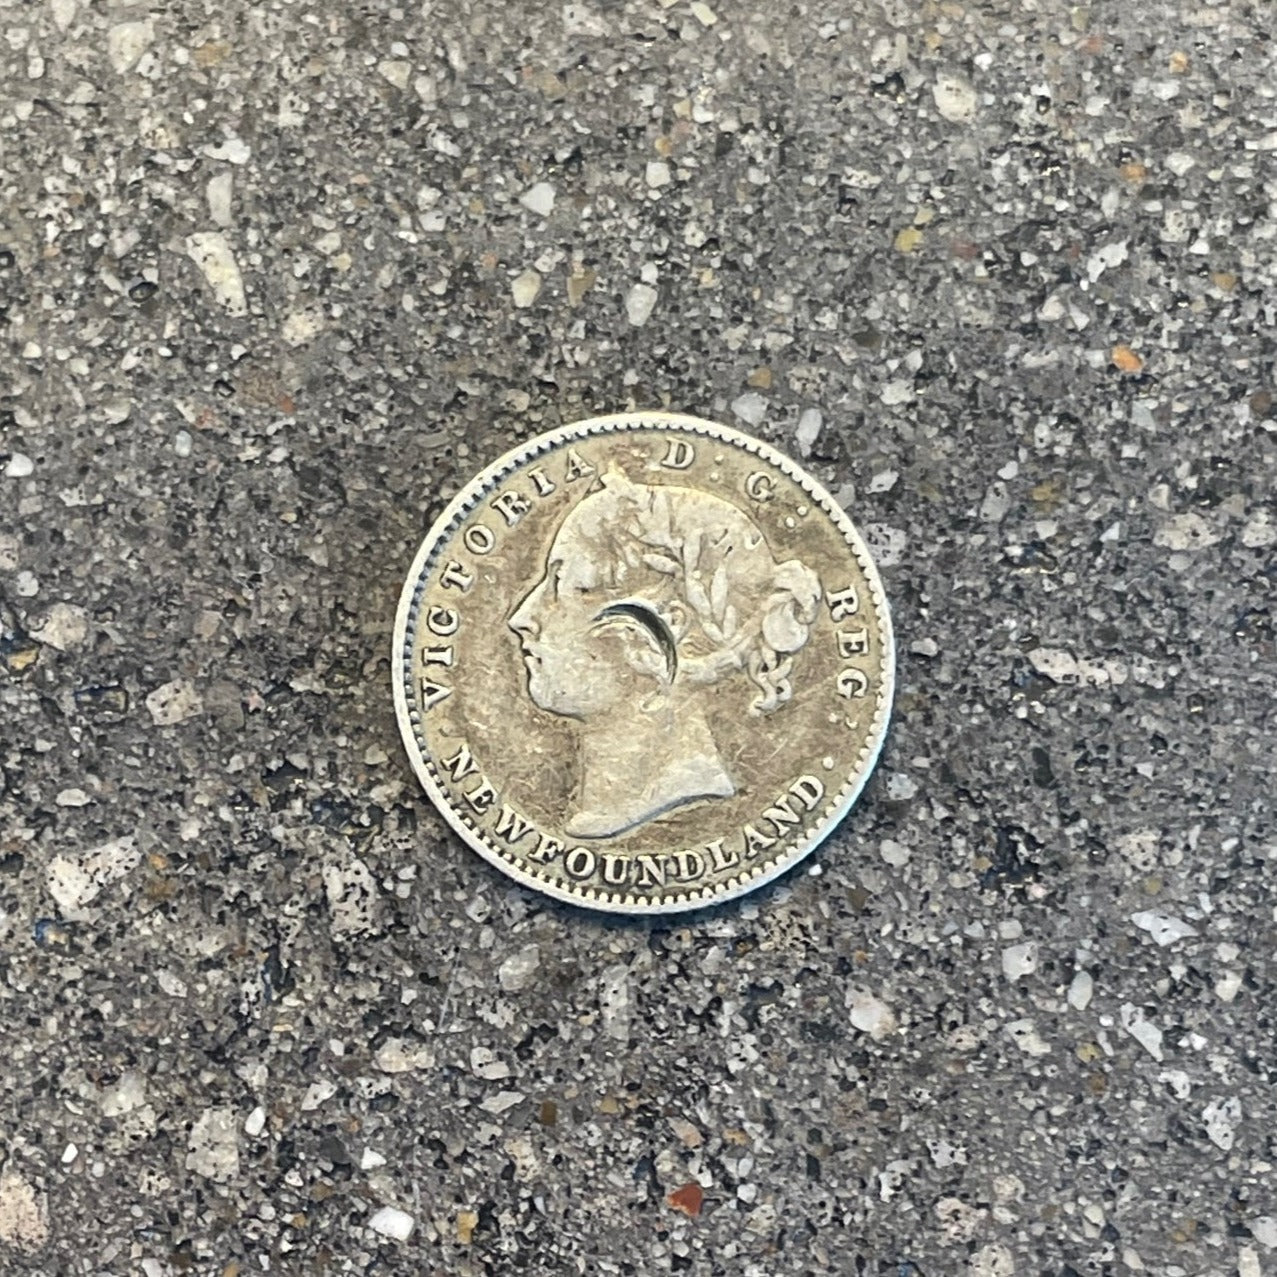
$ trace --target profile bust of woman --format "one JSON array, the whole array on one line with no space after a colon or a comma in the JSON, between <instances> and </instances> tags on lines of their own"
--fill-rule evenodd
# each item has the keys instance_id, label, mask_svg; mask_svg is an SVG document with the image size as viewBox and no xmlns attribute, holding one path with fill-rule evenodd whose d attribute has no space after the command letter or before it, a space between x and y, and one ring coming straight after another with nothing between
<instances>
[{"instance_id":1,"label":"profile bust of woman","mask_svg":"<svg viewBox=\"0 0 1277 1277\"><path fill-rule=\"evenodd\" d=\"M616 836L689 802L733 796L736 788L716 746L707 717L710 696L740 696L740 710L756 716L769 714L790 700L793 657L807 642L822 592L816 573L796 559L776 562L757 523L727 499L686 487L636 483L615 470L602 476L602 488L584 497L562 521L549 551L544 576L511 614L508 624L521 640L531 700L540 708L581 722L576 809L566 823L567 833L584 839Z\"/></svg>"}]
</instances>

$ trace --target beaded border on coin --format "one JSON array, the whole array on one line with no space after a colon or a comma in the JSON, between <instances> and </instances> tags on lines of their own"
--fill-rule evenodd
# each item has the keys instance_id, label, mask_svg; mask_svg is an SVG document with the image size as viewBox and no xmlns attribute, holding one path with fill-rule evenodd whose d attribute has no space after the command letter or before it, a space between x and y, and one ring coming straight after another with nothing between
<instances>
[{"instance_id":1,"label":"beaded border on coin","mask_svg":"<svg viewBox=\"0 0 1277 1277\"><path fill-rule=\"evenodd\" d=\"M894 690L895 650L889 608L876 567L854 524L832 496L797 464L770 445L734 429L688 415L657 412L614 414L587 419L537 435L494 461L465 485L434 523L416 555L402 591L394 629L392 667L396 713L405 746L419 782L452 828L474 851L521 884L571 904L609 912L643 915L673 914L720 904L760 888L800 862L831 834L857 800L875 766L886 736ZM797 484L828 514L855 556L867 582L881 638L882 673L875 699L873 723L851 773L816 818L808 822L800 835L781 844L782 851L750 870L709 886L653 898L583 886L568 890L509 850L489 841L474 821L453 805L442 783L421 727L421 712L412 705L413 639L421 600L437 550L447 543L460 523L505 476L551 450L595 435L640 430L676 431L720 440L769 462Z\"/></svg>"}]
</instances>

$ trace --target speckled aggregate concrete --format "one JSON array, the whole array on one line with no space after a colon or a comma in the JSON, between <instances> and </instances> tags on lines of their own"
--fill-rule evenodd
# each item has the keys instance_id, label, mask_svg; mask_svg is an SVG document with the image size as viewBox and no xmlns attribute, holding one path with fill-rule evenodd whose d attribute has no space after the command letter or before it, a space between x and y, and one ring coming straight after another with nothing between
<instances>
[{"instance_id":1,"label":"speckled aggregate concrete","mask_svg":"<svg viewBox=\"0 0 1277 1277\"><path fill-rule=\"evenodd\" d=\"M6 1274L818 1274L1250 1277L1277 1272L1273 824L1277 109L1268 5L659 3L157 4L0 4L0 381L0 1272ZM879 773L835 840L780 886L706 918L633 926L554 906L513 887L448 834L413 782L393 721L388 653L395 597L424 528L478 467L530 433L606 410L658 405L740 424L804 459L872 537L895 610L902 660L895 723Z\"/></svg>"}]
</instances>

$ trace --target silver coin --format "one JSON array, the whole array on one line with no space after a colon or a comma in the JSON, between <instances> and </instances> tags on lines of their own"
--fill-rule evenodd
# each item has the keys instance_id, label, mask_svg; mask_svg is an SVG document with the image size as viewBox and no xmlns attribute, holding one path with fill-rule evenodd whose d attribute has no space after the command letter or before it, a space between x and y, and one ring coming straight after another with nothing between
<instances>
[{"instance_id":1,"label":"silver coin","mask_svg":"<svg viewBox=\"0 0 1277 1277\"><path fill-rule=\"evenodd\" d=\"M405 747L424 789L462 839L506 875L561 900L608 911L658 915L698 908L752 891L790 868L829 835L858 797L882 747L893 692L894 652L888 605L870 555L849 518L826 491L789 458L738 431L691 417L651 412L594 418L535 437L486 468L452 500L421 545L403 590L394 636L394 696Z\"/></svg>"}]
</instances>

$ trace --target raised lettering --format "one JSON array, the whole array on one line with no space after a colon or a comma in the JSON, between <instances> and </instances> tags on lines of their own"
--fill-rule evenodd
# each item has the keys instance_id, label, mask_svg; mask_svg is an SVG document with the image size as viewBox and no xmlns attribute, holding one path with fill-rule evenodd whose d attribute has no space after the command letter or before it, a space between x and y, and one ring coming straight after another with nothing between
<instances>
[{"instance_id":1,"label":"raised lettering","mask_svg":"<svg viewBox=\"0 0 1277 1277\"><path fill-rule=\"evenodd\" d=\"M445 647L423 648L420 654L421 661L425 664L437 664L448 666L453 664L453 649L450 645Z\"/></svg>"},{"instance_id":2,"label":"raised lettering","mask_svg":"<svg viewBox=\"0 0 1277 1277\"><path fill-rule=\"evenodd\" d=\"M746 858L754 858L759 852L775 845L776 840L761 833L751 824L747 824L742 831L744 841Z\"/></svg>"},{"instance_id":3,"label":"raised lettering","mask_svg":"<svg viewBox=\"0 0 1277 1277\"><path fill-rule=\"evenodd\" d=\"M612 886L623 886L628 878L631 865L630 859L624 856L612 854L604 854L602 858L602 878L605 883Z\"/></svg>"},{"instance_id":4,"label":"raised lettering","mask_svg":"<svg viewBox=\"0 0 1277 1277\"><path fill-rule=\"evenodd\" d=\"M688 469L693 463L695 458L695 451L693 446L687 439L673 438L669 440L666 455L661 459L661 464L668 468L680 470Z\"/></svg>"},{"instance_id":5,"label":"raised lettering","mask_svg":"<svg viewBox=\"0 0 1277 1277\"><path fill-rule=\"evenodd\" d=\"M665 886L666 880L666 865L655 856L647 854L639 854L636 858L637 879L636 885L640 887Z\"/></svg>"},{"instance_id":6,"label":"raised lettering","mask_svg":"<svg viewBox=\"0 0 1277 1277\"><path fill-rule=\"evenodd\" d=\"M488 811L497 800L498 795L487 780L481 776L479 785L474 789L462 795L476 813L481 815Z\"/></svg>"},{"instance_id":7,"label":"raised lettering","mask_svg":"<svg viewBox=\"0 0 1277 1277\"><path fill-rule=\"evenodd\" d=\"M497 496L491 504L504 518L508 526L512 526L517 523L524 513L530 508L530 504L525 497L515 491L507 491Z\"/></svg>"},{"instance_id":8,"label":"raised lettering","mask_svg":"<svg viewBox=\"0 0 1277 1277\"><path fill-rule=\"evenodd\" d=\"M710 853L712 866L715 871L722 872L740 863L740 853L734 849L728 851L724 851L722 838L715 840L707 845L706 850Z\"/></svg>"},{"instance_id":9,"label":"raised lettering","mask_svg":"<svg viewBox=\"0 0 1277 1277\"><path fill-rule=\"evenodd\" d=\"M435 634L441 637L446 637L456 633L459 627L460 619L459 614L453 609L440 606L432 606L427 613L426 621L429 629Z\"/></svg>"},{"instance_id":10,"label":"raised lettering","mask_svg":"<svg viewBox=\"0 0 1277 1277\"><path fill-rule=\"evenodd\" d=\"M857 631L837 631L837 643L840 656L845 658L865 654L868 650L868 639L867 630L863 628Z\"/></svg>"},{"instance_id":11,"label":"raised lettering","mask_svg":"<svg viewBox=\"0 0 1277 1277\"><path fill-rule=\"evenodd\" d=\"M789 796L783 796L762 813L763 819L768 820L773 824L778 834L783 836L787 826L800 825L802 817L791 807Z\"/></svg>"},{"instance_id":12,"label":"raised lettering","mask_svg":"<svg viewBox=\"0 0 1277 1277\"><path fill-rule=\"evenodd\" d=\"M494 828L495 833L511 844L518 842L534 829L531 822L522 817L507 805L503 804L500 812L495 821Z\"/></svg>"},{"instance_id":13,"label":"raised lettering","mask_svg":"<svg viewBox=\"0 0 1277 1277\"><path fill-rule=\"evenodd\" d=\"M706 868L704 857L696 850L681 850L671 854L677 866L676 876L680 881L687 882L695 881L705 875Z\"/></svg>"},{"instance_id":14,"label":"raised lettering","mask_svg":"<svg viewBox=\"0 0 1277 1277\"><path fill-rule=\"evenodd\" d=\"M807 774L797 779L790 787L790 793L802 803L807 811L813 811L824 795L825 791L823 783L815 776Z\"/></svg>"},{"instance_id":15,"label":"raised lettering","mask_svg":"<svg viewBox=\"0 0 1277 1277\"><path fill-rule=\"evenodd\" d=\"M533 849L525 852L529 859L542 864L549 862L554 856L563 851L565 845L562 841L541 833L537 846Z\"/></svg>"},{"instance_id":16,"label":"raised lettering","mask_svg":"<svg viewBox=\"0 0 1277 1277\"><path fill-rule=\"evenodd\" d=\"M491 552L496 543L495 535L484 524L473 524L467 528L463 536L464 543L469 550L478 556L482 556Z\"/></svg>"},{"instance_id":17,"label":"raised lettering","mask_svg":"<svg viewBox=\"0 0 1277 1277\"><path fill-rule=\"evenodd\" d=\"M840 672L837 683L839 693L846 698L855 698L864 696L869 686L869 680L863 672L854 668L849 668Z\"/></svg>"},{"instance_id":18,"label":"raised lettering","mask_svg":"<svg viewBox=\"0 0 1277 1277\"><path fill-rule=\"evenodd\" d=\"M832 619L837 622L845 619L856 613L859 608L859 596L854 586L849 586L840 591L828 593L827 598L831 611Z\"/></svg>"},{"instance_id":19,"label":"raised lettering","mask_svg":"<svg viewBox=\"0 0 1277 1277\"><path fill-rule=\"evenodd\" d=\"M538 495L543 496L551 495L557 488L540 467L531 469L527 473L527 477L531 479L537 491Z\"/></svg>"},{"instance_id":20,"label":"raised lettering","mask_svg":"<svg viewBox=\"0 0 1277 1277\"><path fill-rule=\"evenodd\" d=\"M442 588L456 588L463 592L468 591L473 584L474 577L459 563L451 560L441 575L440 580Z\"/></svg>"},{"instance_id":21,"label":"raised lettering","mask_svg":"<svg viewBox=\"0 0 1277 1277\"><path fill-rule=\"evenodd\" d=\"M421 708L423 712L429 711L451 695L452 688L434 682L428 678L423 676L420 681Z\"/></svg>"},{"instance_id":22,"label":"raised lettering","mask_svg":"<svg viewBox=\"0 0 1277 1277\"><path fill-rule=\"evenodd\" d=\"M567 465L565 471L565 481L570 482L578 478L595 473L594 467L580 457L576 449L568 449L566 453Z\"/></svg>"},{"instance_id":23,"label":"raised lettering","mask_svg":"<svg viewBox=\"0 0 1277 1277\"><path fill-rule=\"evenodd\" d=\"M762 502L770 501L775 497L774 483L770 476L764 472L753 472L748 477L745 483L745 492L753 499Z\"/></svg>"},{"instance_id":24,"label":"raised lettering","mask_svg":"<svg viewBox=\"0 0 1277 1277\"><path fill-rule=\"evenodd\" d=\"M478 772L478 768L473 756L465 743L462 743L455 754L450 758L442 760L442 766L446 767L454 782L458 782L468 776Z\"/></svg>"},{"instance_id":25,"label":"raised lettering","mask_svg":"<svg viewBox=\"0 0 1277 1277\"><path fill-rule=\"evenodd\" d=\"M579 880L584 880L594 875L596 864L596 859L593 852L583 846L577 846L567 853L564 864L564 868L569 877Z\"/></svg>"}]
</instances>

